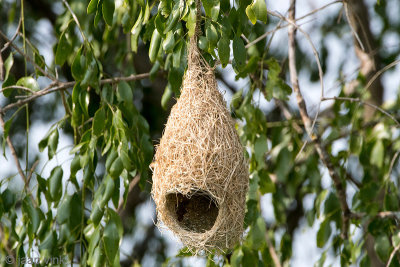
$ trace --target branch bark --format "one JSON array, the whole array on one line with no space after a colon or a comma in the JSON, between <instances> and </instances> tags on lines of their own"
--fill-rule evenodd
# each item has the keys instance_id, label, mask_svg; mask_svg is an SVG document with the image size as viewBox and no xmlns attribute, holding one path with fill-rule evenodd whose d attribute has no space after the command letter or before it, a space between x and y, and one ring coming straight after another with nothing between
<instances>
[{"instance_id":1,"label":"branch bark","mask_svg":"<svg viewBox=\"0 0 400 267\"><path fill-rule=\"evenodd\" d=\"M341 216L342 218L342 225L341 236L343 239L347 239L351 213L347 201L346 191L341 179L335 170L326 151L321 146L318 136L314 135L312 131L312 121L308 115L304 99L299 87L296 65L296 39L295 41L296 28L294 24L295 18L295 7L296 1L294 0L290 0L289 17L289 21L293 22L289 27L288 33L289 41L288 47L290 80L292 84L293 89L296 93L296 97L300 112L300 115L304 123L307 132L309 136L313 141L318 154L320 156L321 160L328 170L336 189L339 199L342 212Z\"/></svg>"},{"instance_id":2,"label":"branch bark","mask_svg":"<svg viewBox=\"0 0 400 267\"><path fill-rule=\"evenodd\" d=\"M58 91L67 89L74 86L76 83L76 81L72 81L70 82L60 82L52 83L47 87L42 90L36 92L30 96L26 98L10 104L4 107L5 108L0 108L0 113L3 113L13 108L21 106L34 100L39 97ZM101 85L113 83L121 81L133 81L148 78L150 75L150 73L144 73L140 74L134 74L124 77L117 77L100 80Z\"/></svg>"},{"instance_id":3,"label":"branch bark","mask_svg":"<svg viewBox=\"0 0 400 267\"><path fill-rule=\"evenodd\" d=\"M382 104L383 94L384 89L380 78L378 76L376 79L372 80L379 68L380 63L380 59L377 52L378 48L376 44L377 43L371 31L369 24L369 16L367 8L363 0L348 0L343 2L349 24L353 32L354 40L354 44L356 55L360 61L360 72L366 79L366 81L372 81L372 82L368 89L370 95L369 102L374 105L379 106ZM375 109L369 106L365 107L364 119L368 120L373 116ZM351 93L357 83L356 81L349 89L348 93Z\"/></svg>"},{"instance_id":4,"label":"branch bark","mask_svg":"<svg viewBox=\"0 0 400 267\"><path fill-rule=\"evenodd\" d=\"M11 152L18 170L18 172L23 180L25 185L25 187L27 187L28 181L21 167L16 151L9 135L8 135L6 140ZM5 123L3 119L3 115L0 110L0 123L4 131L5 131Z\"/></svg>"}]
</instances>

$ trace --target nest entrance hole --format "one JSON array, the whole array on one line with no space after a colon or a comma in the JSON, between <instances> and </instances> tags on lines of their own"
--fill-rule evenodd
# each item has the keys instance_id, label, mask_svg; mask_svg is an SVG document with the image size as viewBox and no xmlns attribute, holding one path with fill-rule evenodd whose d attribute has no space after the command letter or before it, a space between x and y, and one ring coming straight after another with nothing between
<instances>
[{"instance_id":1,"label":"nest entrance hole","mask_svg":"<svg viewBox=\"0 0 400 267\"><path fill-rule=\"evenodd\" d=\"M211 229L215 223L218 215L219 209L214 198L204 191L195 191L189 195L185 195L180 193L171 193L166 196L167 208L171 216L173 216L181 227L186 230L198 233L203 233Z\"/></svg>"}]
</instances>

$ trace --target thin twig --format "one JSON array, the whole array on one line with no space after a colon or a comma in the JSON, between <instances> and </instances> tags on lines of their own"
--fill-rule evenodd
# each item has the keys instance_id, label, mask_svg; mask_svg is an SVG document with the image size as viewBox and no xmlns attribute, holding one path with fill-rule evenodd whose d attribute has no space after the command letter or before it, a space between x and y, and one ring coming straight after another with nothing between
<instances>
[{"instance_id":1,"label":"thin twig","mask_svg":"<svg viewBox=\"0 0 400 267\"><path fill-rule=\"evenodd\" d=\"M266 32L254 40L248 43L245 47L246 48L248 48L264 39L266 37L273 32L280 29L285 28L290 25L289 22L288 24L282 25L278 27L273 30ZM301 20L309 16L314 14L323 9L337 3L341 3L343 1L339 0L327 4L308 13L303 16L298 18L295 20L296 22ZM268 12L271 14L273 13Z\"/></svg>"},{"instance_id":2,"label":"thin twig","mask_svg":"<svg viewBox=\"0 0 400 267\"><path fill-rule=\"evenodd\" d=\"M311 47L316 61L319 73L320 84L321 90L321 98L325 97L324 96L324 90L323 73L322 66L320 61L318 52L310 37L308 33L303 30L300 26L295 23L296 20L294 18L292 19L288 19L280 14L274 12L270 12L271 14L287 21L289 24L297 29L305 36ZM322 100L318 104L317 111L312 122L311 126L311 130L312 132L314 128L319 114ZM299 155L301 152L300 150Z\"/></svg>"},{"instance_id":3,"label":"thin twig","mask_svg":"<svg viewBox=\"0 0 400 267\"><path fill-rule=\"evenodd\" d=\"M273 261L275 265L275 267L282 267L281 263L280 262L279 258L273 245L268 235L268 231L265 235L265 238L268 246L269 252Z\"/></svg>"},{"instance_id":4,"label":"thin twig","mask_svg":"<svg viewBox=\"0 0 400 267\"><path fill-rule=\"evenodd\" d=\"M15 162L19 173L24 182L25 186L27 185L27 179L22 169L14 146L11 140L10 135L8 135L6 140L8 145L10 149ZM3 115L0 111L0 123L4 131L5 131L5 123L3 119Z\"/></svg>"},{"instance_id":5,"label":"thin twig","mask_svg":"<svg viewBox=\"0 0 400 267\"><path fill-rule=\"evenodd\" d=\"M25 104L34 100L39 97L61 90L65 90L65 89L73 87L76 83L76 81L72 81L70 82L60 82L52 83L48 86L42 90L36 92L30 96L22 100L17 100L19 101L9 104L1 109L0 107L0 112L5 112L11 109ZM131 81L143 79L147 78L151 75L148 73L144 73L142 74L132 75L125 77L118 77L100 80L100 84L104 85L121 81Z\"/></svg>"},{"instance_id":6,"label":"thin twig","mask_svg":"<svg viewBox=\"0 0 400 267\"><path fill-rule=\"evenodd\" d=\"M381 112L387 116L392 120L400 127L400 124L398 120L392 115L383 109L375 105L368 102L366 102L358 98L342 97L325 97L321 99L321 101L334 100L348 101L353 102L357 102L363 105L366 105L375 109Z\"/></svg>"},{"instance_id":7,"label":"thin twig","mask_svg":"<svg viewBox=\"0 0 400 267\"><path fill-rule=\"evenodd\" d=\"M31 168L27 178L27 185L29 185L32 175L40 161L39 159L35 161Z\"/></svg>"},{"instance_id":8,"label":"thin twig","mask_svg":"<svg viewBox=\"0 0 400 267\"><path fill-rule=\"evenodd\" d=\"M320 11L334 4L340 3L344 3L343 2L342 0L337 0L339 1L334 1L325 5L321 7L317 8L310 12L305 15L302 16L296 19L296 21L298 21L303 19Z\"/></svg>"},{"instance_id":9,"label":"thin twig","mask_svg":"<svg viewBox=\"0 0 400 267\"><path fill-rule=\"evenodd\" d=\"M371 85L382 73L391 68L399 63L400 63L400 59L399 59L392 62L384 67L380 70L374 74L374 75L368 82L365 88L366 91Z\"/></svg>"},{"instance_id":10,"label":"thin twig","mask_svg":"<svg viewBox=\"0 0 400 267\"><path fill-rule=\"evenodd\" d=\"M128 194L129 194L138 183L140 180L140 175L136 175L132 181L131 181L129 185ZM119 202L117 210L117 213L119 213L123 210L124 206L124 201L122 198Z\"/></svg>"},{"instance_id":11,"label":"thin twig","mask_svg":"<svg viewBox=\"0 0 400 267\"><path fill-rule=\"evenodd\" d=\"M88 41L81 27L81 26L77 17L70 6L66 0L63 0L63 4L64 3L71 14L74 20L77 25L82 37L85 42L89 42Z\"/></svg>"},{"instance_id":12,"label":"thin twig","mask_svg":"<svg viewBox=\"0 0 400 267\"><path fill-rule=\"evenodd\" d=\"M354 25L353 25L349 14L348 5L346 1L343 2L343 3L345 11L345 14L349 24L351 30L355 38L359 44L362 51L365 51L365 49L361 40L355 29Z\"/></svg>"},{"instance_id":13,"label":"thin twig","mask_svg":"<svg viewBox=\"0 0 400 267\"><path fill-rule=\"evenodd\" d=\"M0 53L0 81L3 81L4 79L3 63L3 60L1 52Z\"/></svg>"},{"instance_id":14,"label":"thin twig","mask_svg":"<svg viewBox=\"0 0 400 267\"><path fill-rule=\"evenodd\" d=\"M386 265L386 267L389 267L394 257L398 250L399 252L400 248L400 244L398 244L393 250Z\"/></svg>"},{"instance_id":15,"label":"thin twig","mask_svg":"<svg viewBox=\"0 0 400 267\"><path fill-rule=\"evenodd\" d=\"M22 17L20 17L18 25L15 33L10 40L6 42L1 50L1 52L5 51L11 44L16 38L19 34L19 32L22 22Z\"/></svg>"},{"instance_id":16,"label":"thin twig","mask_svg":"<svg viewBox=\"0 0 400 267\"><path fill-rule=\"evenodd\" d=\"M3 87L5 88L0 89L0 93L4 92L5 90L12 89L20 89L26 91L30 93L34 93L36 92L31 89L23 86L14 85L10 85L12 86Z\"/></svg>"},{"instance_id":17,"label":"thin twig","mask_svg":"<svg viewBox=\"0 0 400 267\"><path fill-rule=\"evenodd\" d=\"M47 72L45 70L35 63L35 61L33 60L19 48L11 42L10 41L6 35L1 31L0 32L0 36L8 42L10 42L10 45L20 54L27 60L33 64L41 73L53 81L57 81L57 80L54 76Z\"/></svg>"},{"instance_id":18,"label":"thin twig","mask_svg":"<svg viewBox=\"0 0 400 267\"><path fill-rule=\"evenodd\" d=\"M312 134L311 121L307 113L305 102L299 87L296 65L296 53L295 55L296 46L295 33L298 28L294 23L295 19L295 0L290 0L289 17L289 21L291 24L288 31L289 41L288 45L289 47L289 67L290 77L293 89L295 91L301 117L304 123L307 132L309 136L314 142L317 152L320 156L321 160L328 170L331 177L335 185L339 198L340 204L342 211L342 231L341 235L343 239L348 239L348 231L350 220L351 212L348 206L347 201L346 191L341 179L335 170L326 151L325 152L319 142L318 136Z\"/></svg>"}]
</instances>

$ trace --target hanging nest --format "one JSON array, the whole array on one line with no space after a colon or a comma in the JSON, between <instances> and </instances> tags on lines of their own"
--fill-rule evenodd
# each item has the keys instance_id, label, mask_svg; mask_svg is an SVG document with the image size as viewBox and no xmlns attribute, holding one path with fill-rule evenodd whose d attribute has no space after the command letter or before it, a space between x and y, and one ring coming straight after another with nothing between
<instances>
[{"instance_id":1,"label":"hanging nest","mask_svg":"<svg viewBox=\"0 0 400 267\"><path fill-rule=\"evenodd\" d=\"M227 110L225 102L217 87L214 71L202 57L197 49L196 42L192 40L188 53L188 68L184 77L180 97L172 109L159 145L157 148L153 165L153 180L152 195L156 205L159 227L161 222L171 230L192 252L209 251L222 251L233 247L242 237L244 220L246 193L248 189L248 164L244 157L243 149L236 131L234 121Z\"/></svg>"}]
</instances>

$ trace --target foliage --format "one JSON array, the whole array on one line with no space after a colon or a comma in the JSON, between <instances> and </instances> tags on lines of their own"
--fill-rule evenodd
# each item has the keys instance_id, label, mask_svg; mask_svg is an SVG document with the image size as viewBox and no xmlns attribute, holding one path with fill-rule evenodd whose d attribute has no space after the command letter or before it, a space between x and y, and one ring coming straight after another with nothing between
<instances>
[{"instance_id":1,"label":"foliage","mask_svg":"<svg viewBox=\"0 0 400 267\"><path fill-rule=\"evenodd\" d=\"M58 1L55 8L52 1L43 1L43 5L58 9L56 18L51 16L51 10L46 14L36 14L33 8L24 10L24 2L0 1L1 32L10 25L16 25L16 13L21 15L18 38L1 53L5 59L0 114L2 121L2 162L16 160L26 167L18 172L0 178L0 253L18 258L30 256L33 247L39 251L42 263L50 257L66 255L70 261L93 266L112 266L127 265L120 258L123 253L119 248L131 232L142 231L133 209L128 220L123 214L124 206L136 208L148 198L151 181L150 165L153 157L153 140L158 139L173 99L178 97L186 65L188 38L195 34L196 0L124 1L98 0L82 1ZM358 86L351 95L345 94L346 80L340 80L342 89L330 108L331 116L320 116L313 133L329 156L333 169L329 170L320 160L314 144L309 139L296 111L287 117L291 89L287 80L288 69L284 62L287 51L275 51L269 47L273 37L256 39L278 23L273 13L268 13L265 0L201 0L204 9L198 45L210 66L233 67L236 79L249 78L245 87L235 91L230 105L242 143L247 149L250 167L250 184L245 221L247 229L243 242L221 256L211 255L207 256L207 266L268 266L289 263L293 255L292 245L295 233L304 222L318 228L315 242L322 253L318 264L322 266L328 254L338 258L343 266L352 265L371 266L370 256L367 252L366 239L369 234L375 241L375 252L383 264L391 261L391 266L400 266L395 254L400 245L398 160L400 145L398 127L400 98L376 110L372 118L365 120L364 111L370 94L366 87L369 80L360 73L357 79ZM50 63L46 62L43 51L34 45L36 16L47 16L57 40L51 52L55 59ZM141 262L147 249L157 264L181 264L181 259L193 256L184 250L175 256L167 259L164 242L151 227L144 240L156 240L158 251L153 255L148 245L141 256L133 254L131 264ZM40 152L35 159L30 153L29 128L41 120L54 122L37 145ZM383 30L377 38L380 43L384 33L392 30L385 12L386 0L375 5L376 15L384 20ZM69 149L70 159L59 159L61 134L73 138L73 147ZM272 196L273 220L266 220L261 209L261 197L268 194ZM314 59L299 48L300 57L305 59L299 66L315 77L316 69ZM276 108L269 113L254 99L259 92L268 101L274 101ZM393 61L398 50L392 53L380 49L379 54L385 66ZM328 171L339 173L344 189L336 188L331 182ZM342 210L339 190L347 192L350 215ZM343 216L350 218L349 236L343 239ZM48 162L56 162L46 175L36 167L40 161L44 170ZM17 155L6 157L6 151L13 148L8 139L15 145ZM37 99L50 94L55 97L42 105ZM320 55L322 66L326 65L326 45ZM341 24L331 31L338 35L347 25ZM54 116L58 107L63 107L62 118ZM305 205L305 198L312 199L311 207ZM149 91L162 83L161 91ZM0 35L1 47L8 41ZM133 202L129 197L132 192L136 198ZM323 33L329 33L329 24ZM16 182L21 177L24 184ZM157 95L155 103L152 94Z\"/></svg>"}]
</instances>

